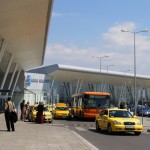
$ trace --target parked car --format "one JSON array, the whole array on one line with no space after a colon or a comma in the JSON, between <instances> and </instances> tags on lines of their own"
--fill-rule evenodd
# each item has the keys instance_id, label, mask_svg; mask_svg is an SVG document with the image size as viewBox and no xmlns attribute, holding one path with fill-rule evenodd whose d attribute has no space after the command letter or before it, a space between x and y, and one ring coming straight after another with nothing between
<instances>
[{"instance_id":1,"label":"parked car","mask_svg":"<svg viewBox=\"0 0 150 150\"><path fill-rule=\"evenodd\" d=\"M53 108L51 104L45 104L45 107L46 105L48 109L51 113L54 112L55 108L53 105Z\"/></svg>"},{"instance_id":2,"label":"parked car","mask_svg":"<svg viewBox=\"0 0 150 150\"><path fill-rule=\"evenodd\" d=\"M145 107L147 108L140 109L138 113L139 117L140 115L141 117L143 112L143 116L150 116L150 108L149 107Z\"/></svg>"},{"instance_id":3,"label":"parked car","mask_svg":"<svg viewBox=\"0 0 150 150\"><path fill-rule=\"evenodd\" d=\"M69 109L65 103L57 103L56 106L54 113L54 118L69 118L70 117L70 113Z\"/></svg>"},{"instance_id":4,"label":"parked car","mask_svg":"<svg viewBox=\"0 0 150 150\"><path fill-rule=\"evenodd\" d=\"M37 114L37 106L39 105L32 105L34 106L30 107L29 114L29 116L28 120L31 121L35 122ZM44 118L44 122L50 122L51 124L52 119L52 115L50 111L49 111L47 106L45 105L44 104L44 109L43 114Z\"/></svg>"},{"instance_id":5,"label":"parked car","mask_svg":"<svg viewBox=\"0 0 150 150\"><path fill-rule=\"evenodd\" d=\"M126 109L113 108L110 108L103 110L100 114L96 116L95 125L96 125L96 129L97 131L102 130L107 130L110 135L113 132L134 132L136 136L137 135L140 135L143 129L142 123L141 123L139 119L136 118L136 116L134 116Z\"/></svg>"},{"instance_id":6,"label":"parked car","mask_svg":"<svg viewBox=\"0 0 150 150\"><path fill-rule=\"evenodd\" d=\"M136 111L138 116L139 114L139 112L143 109L141 108L146 108L146 106L138 105L137 104ZM130 106L130 111L134 113L135 111L135 107L133 105L131 108Z\"/></svg>"}]
</instances>

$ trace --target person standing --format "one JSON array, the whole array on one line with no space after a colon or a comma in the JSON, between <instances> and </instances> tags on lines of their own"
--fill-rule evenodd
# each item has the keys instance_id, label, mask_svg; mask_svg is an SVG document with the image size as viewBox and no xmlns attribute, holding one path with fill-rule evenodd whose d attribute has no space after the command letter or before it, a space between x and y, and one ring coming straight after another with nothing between
<instances>
[{"instance_id":1,"label":"person standing","mask_svg":"<svg viewBox=\"0 0 150 150\"><path fill-rule=\"evenodd\" d=\"M25 114L24 121L27 119L29 119L29 108L30 106L28 101L26 105L25 103Z\"/></svg>"},{"instance_id":2,"label":"person standing","mask_svg":"<svg viewBox=\"0 0 150 150\"><path fill-rule=\"evenodd\" d=\"M43 116L44 106L41 101L40 103L39 101L39 105L37 107L37 123L38 123L42 124L44 119Z\"/></svg>"},{"instance_id":3,"label":"person standing","mask_svg":"<svg viewBox=\"0 0 150 150\"><path fill-rule=\"evenodd\" d=\"M12 131L16 131L15 130L13 119L11 116L11 112L15 111L15 106L13 102L11 101L11 97L8 97L8 98L5 103L5 118L7 129L7 131L10 131L10 127L11 127Z\"/></svg>"},{"instance_id":4,"label":"person standing","mask_svg":"<svg viewBox=\"0 0 150 150\"><path fill-rule=\"evenodd\" d=\"M23 100L20 104L21 113L20 120L24 120L25 114L25 100Z\"/></svg>"}]
</instances>

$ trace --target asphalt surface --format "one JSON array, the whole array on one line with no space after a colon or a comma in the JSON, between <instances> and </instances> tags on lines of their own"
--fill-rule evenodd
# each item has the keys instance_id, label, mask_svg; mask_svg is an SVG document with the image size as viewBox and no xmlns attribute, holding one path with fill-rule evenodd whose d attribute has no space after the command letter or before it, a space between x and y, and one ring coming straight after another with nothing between
<instances>
[{"instance_id":1,"label":"asphalt surface","mask_svg":"<svg viewBox=\"0 0 150 150\"><path fill-rule=\"evenodd\" d=\"M96 132L95 128L95 124L94 121L88 120L90 121L86 121L72 120L71 121L63 120L57 119L59 120L54 120L54 123L60 123L65 125L63 126L67 126L69 129L74 131L84 138L99 149L102 150L143 150L149 150L150 148L150 132L147 131L150 126L150 118L143 118L144 123L145 121L144 128L144 129L141 135L140 136L136 136L132 133L117 133L112 135L106 134L108 133L104 131L100 132ZM137 117L141 120L143 119L141 117Z\"/></svg>"},{"instance_id":2,"label":"asphalt surface","mask_svg":"<svg viewBox=\"0 0 150 150\"><path fill-rule=\"evenodd\" d=\"M134 134L130 133L108 135L107 132L96 132L94 122L94 120L83 121L75 120L68 120L62 119L54 120L52 124L48 123L41 124L37 124L33 122L27 122L19 121L15 124L16 130L15 132L7 132L4 118L4 114L0 114L0 150L99 150L137 150L150 150L150 132L146 132L150 129L150 118L143 118L144 131L140 136L135 136ZM141 119L142 121L142 118L138 118Z\"/></svg>"}]
</instances>

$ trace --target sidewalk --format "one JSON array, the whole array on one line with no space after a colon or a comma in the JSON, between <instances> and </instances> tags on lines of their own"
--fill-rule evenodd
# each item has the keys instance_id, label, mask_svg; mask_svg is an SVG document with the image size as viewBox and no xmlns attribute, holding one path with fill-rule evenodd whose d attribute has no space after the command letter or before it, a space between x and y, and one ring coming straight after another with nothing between
<instances>
[{"instance_id":1,"label":"sidewalk","mask_svg":"<svg viewBox=\"0 0 150 150\"><path fill-rule=\"evenodd\" d=\"M16 132L7 132L5 124L4 114L0 114L0 150L98 150L98 148L97 148L82 137L75 132L64 126L60 124L52 124L54 125L47 123L41 124L37 124L30 122L28 122L18 121L15 125ZM148 132L150 129L150 118L143 117L143 121L144 131L142 132ZM138 117L141 121L142 121L142 117Z\"/></svg>"},{"instance_id":2,"label":"sidewalk","mask_svg":"<svg viewBox=\"0 0 150 150\"><path fill-rule=\"evenodd\" d=\"M143 132L150 132L150 117L143 117ZM142 117L138 116L136 117L140 120L141 120L142 123Z\"/></svg>"},{"instance_id":3,"label":"sidewalk","mask_svg":"<svg viewBox=\"0 0 150 150\"><path fill-rule=\"evenodd\" d=\"M0 114L0 149L3 150L98 150L95 146L90 143L79 135L73 131L68 129L68 128L61 125L51 124L47 123L41 124L37 124L29 122L18 121L15 125L16 132L7 132L7 130L5 124L4 114Z\"/></svg>"}]
</instances>

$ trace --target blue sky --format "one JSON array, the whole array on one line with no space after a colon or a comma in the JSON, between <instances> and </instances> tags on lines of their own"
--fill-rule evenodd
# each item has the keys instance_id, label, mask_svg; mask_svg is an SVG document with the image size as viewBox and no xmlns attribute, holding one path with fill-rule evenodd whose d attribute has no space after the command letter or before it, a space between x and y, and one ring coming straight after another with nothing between
<instances>
[{"instance_id":1,"label":"blue sky","mask_svg":"<svg viewBox=\"0 0 150 150\"><path fill-rule=\"evenodd\" d=\"M150 10L149 8L150 4L150 0L82 0L54 0L48 36L44 65L61 64L74 66L91 68L98 69L99 67L99 59L93 59L92 56L102 57L106 55L110 57L102 59L102 70L106 70L108 68L105 66L115 65L108 70L119 71L125 71L130 69L130 73L133 73L134 58L133 47L133 34L129 33L125 33L121 32L121 29L132 31L140 31L144 29L150 29ZM149 63L150 63L149 56L150 58L150 30L149 32L136 34L136 54L137 74L150 75Z\"/></svg>"}]
</instances>

